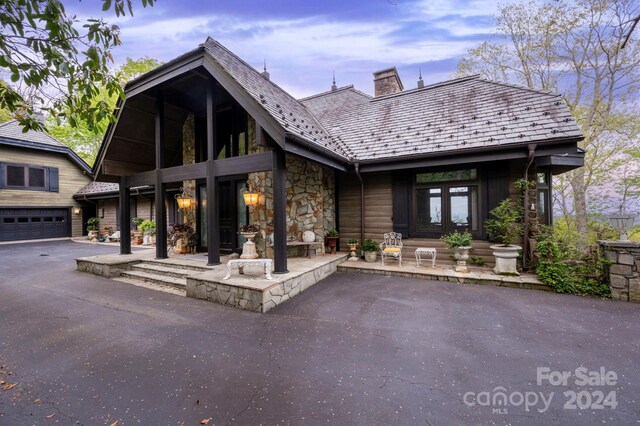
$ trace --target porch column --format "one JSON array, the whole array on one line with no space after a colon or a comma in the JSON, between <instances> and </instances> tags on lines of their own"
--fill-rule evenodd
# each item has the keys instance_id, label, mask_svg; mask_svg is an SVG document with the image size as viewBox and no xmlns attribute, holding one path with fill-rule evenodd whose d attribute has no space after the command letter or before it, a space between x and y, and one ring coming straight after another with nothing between
<instances>
[{"instance_id":1,"label":"porch column","mask_svg":"<svg viewBox=\"0 0 640 426\"><path fill-rule=\"evenodd\" d=\"M273 183L273 210L274 232L274 273L279 274L283 274L288 272L287 268L286 223L286 175L285 152L280 147L276 147L273 151L272 177Z\"/></svg>"},{"instance_id":2,"label":"porch column","mask_svg":"<svg viewBox=\"0 0 640 426\"><path fill-rule=\"evenodd\" d=\"M126 184L126 176L121 176L119 186L119 198L120 220L120 254L122 255L131 254L131 234L130 236L131 228L130 205L130 190Z\"/></svg>"},{"instance_id":3,"label":"porch column","mask_svg":"<svg viewBox=\"0 0 640 426\"><path fill-rule=\"evenodd\" d=\"M162 177L161 170L164 166L164 144L165 140L164 129L164 100L162 92L159 92L156 98L155 121L155 150L156 171L155 196L156 218L156 259L165 259L168 257L167 252L167 229L166 208L164 200L165 190L165 185L162 181Z\"/></svg>"},{"instance_id":4,"label":"porch column","mask_svg":"<svg viewBox=\"0 0 640 426\"><path fill-rule=\"evenodd\" d=\"M216 137L216 116L215 112L216 102L216 84L215 80L211 80L207 86L206 101L207 152L206 182L207 206L207 239L208 265L216 265L220 264L220 250L219 239L218 216L217 183L215 165L215 149L217 144Z\"/></svg>"}]
</instances>

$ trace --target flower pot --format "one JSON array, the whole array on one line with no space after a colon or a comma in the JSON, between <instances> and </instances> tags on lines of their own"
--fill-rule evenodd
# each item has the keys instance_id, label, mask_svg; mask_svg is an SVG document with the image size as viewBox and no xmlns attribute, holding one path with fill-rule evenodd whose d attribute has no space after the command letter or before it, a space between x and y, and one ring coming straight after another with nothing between
<instances>
[{"instance_id":1,"label":"flower pot","mask_svg":"<svg viewBox=\"0 0 640 426\"><path fill-rule=\"evenodd\" d=\"M252 240L256 237L256 232L241 232L240 234L248 240L243 244L243 249L240 258L245 259L254 259L259 257L255 248L255 244Z\"/></svg>"},{"instance_id":2,"label":"flower pot","mask_svg":"<svg viewBox=\"0 0 640 426\"><path fill-rule=\"evenodd\" d=\"M492 245L489 247L493 250L493 254L495 258L495 262L494 273L502 275L519 275L517 268L517 260L519 256L519 252L522 248L516 245Z\"/></svg>"},{"instance_id":3,"label":"flower pot","mask_svg":"<svg viewBox=\"0 0 640 426\"><path fill-rule=\"evenodd\" d=\"M472 248L469 246L460 246L454 248L454 257L456 260L456 264L455 271L465 273L469 272L466 263L469 257L469 252Z\"/></svg>"},{"instance_id":4,"label":"flower pot","mask_svg":"<svg viewBox=\"0 0 640 426\"><path fill-rule=\"evenodd\" d=\"M348 243L350 254L350 256L348 260L352 261L356 261L359 260L357 255L356 252L357 247L357 243Z\"/></svg>"},{"instance_id":5,"label":"flower pot","mask_svg":"<svg viewBox=\"0 0 640 426\"><path fill-rule=\"evenodd\" d=\"M375 263L377 259L377 251L371 251L367 252L364 252L364 257L366 262L371 263Z\"/></svg>"},{"instance_id":6,"label":"flower pot","mask_svg":"<svg viewBox=\"0 0 640 426\"><path fill-rule=\"evenodd\" d=\"M145 234L143 237L143 245L150 245L151 243L151 237L149 235Z\"/></svg>"},{"instance_id":7,"label":"flower pot","mask_svg":"<svg viewBox=\"0 0 640 426\"><path fill-rule=\"evenodd\" d=\"M88 230L88 238L89 240L93 240L97 238L98 236L98 231L94 230L90 230L89 232Z\"/></svg>"},{"instance_id":8,"label":"flower pot","mask_svg":"<svg viewBox=\"0 0 640 426\"><path fill-rule=\"evenodd\" d=\"M327 243L330 249L330 254L335 254L336 252L337 241L338 237L327 237Z\"/></svg>"}]
</instances>

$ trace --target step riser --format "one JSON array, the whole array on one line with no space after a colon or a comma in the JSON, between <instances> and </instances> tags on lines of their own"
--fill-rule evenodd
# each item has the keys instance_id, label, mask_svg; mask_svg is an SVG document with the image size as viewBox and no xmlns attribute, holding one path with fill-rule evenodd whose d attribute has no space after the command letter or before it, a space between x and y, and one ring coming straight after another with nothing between
<instances>
[{"instance_id":1,"label":"step riser","mask_svg":"<svg viewBox=\"0 0 640 426\"><path fill-rule=\"evenodd\" d=\"M179 285L171 281L163 280L160 275L154 276L147 276L143 277L133 274L126 272L122 272L121 276L129 279L151 283L182 289L186 288L186 279L184 285Z\"/></svg>"},{"instance_id":2,"label":"step riser","mask_svg":"<svg viewBox=\"0 0 640 426\"><path fill-rule=\"evenodd\" d=\"M162 270L157 270L150 268L140 267L137 265L133 265L131 270L137 271L144 272L155 275L162 276L167 276L177 278L184 278L190 275L194 272L201 272L199 271L194 271L181 273L181 272L168 271Z\"/></svg>"},{"instance_id":3,"label":"step riser","mask_svg":"<svg viewBox=\"0 0 640 426\"><path fill-rule=\"evenodd\" d=\"M150 265L154 265L176 269L180 269L195 272L203 272L210 271L210 268L179 264L175 263L171 263L155 261L151 260L146 260L140 263Z\"/></svg>"}]
</instances>

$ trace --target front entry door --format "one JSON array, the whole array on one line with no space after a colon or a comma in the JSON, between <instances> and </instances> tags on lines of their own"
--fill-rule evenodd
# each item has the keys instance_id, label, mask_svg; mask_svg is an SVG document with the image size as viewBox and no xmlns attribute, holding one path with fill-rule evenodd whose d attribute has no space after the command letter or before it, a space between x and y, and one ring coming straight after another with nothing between
<instances>
[{"instance_id":1,"label":"front entry door","mask_svg":"<svg viewBox=\"0 0 640 426\"><path fill-rule=\"evenodd\" d=\"M218 181L218 223L220 239L220 250L228 252L231 251L239 251L241 242L238 238L238 233L239 225L247 222L247 209L242 198L241 190L246 186L246 177L241 179L236 178ZM206 191L206 185L199 185L198 222L197 226L199 230L201 245L200 250L206 251L207 238L206 219L207 212Z\"/></svg>"},{"instance_id":2,"label":"front entry door","mask_svg":"<svg viewBox=\"0 0 640 426\"><path fill-rule=\"evenodd\" d=\"M450 185L445 184L436 186L416 188L416 214L415 231L417 235L433 238L456 230L461 231L469 230L475 236L479 233L478 216L478 201L477 186L473 185L457 184Z\"/></svg>"}]
</instances>

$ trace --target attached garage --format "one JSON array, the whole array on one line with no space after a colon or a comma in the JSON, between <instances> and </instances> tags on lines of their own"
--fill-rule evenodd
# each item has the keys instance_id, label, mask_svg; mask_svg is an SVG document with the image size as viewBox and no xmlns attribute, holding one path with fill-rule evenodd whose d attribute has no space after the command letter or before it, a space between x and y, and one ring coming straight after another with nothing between
<instances>
[{"instance_id":1,"label":"attached garage","mask_svg":"<svg viewBox=\"0 0 640 426\"><path fill-rule=\"evenodd\" d=\"M70 208L0 208L0 241L10 241L65 237L71 237Z\"/></svg>"}]
</instances>

